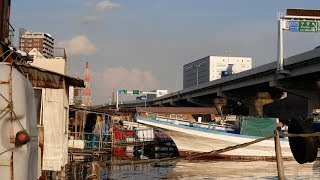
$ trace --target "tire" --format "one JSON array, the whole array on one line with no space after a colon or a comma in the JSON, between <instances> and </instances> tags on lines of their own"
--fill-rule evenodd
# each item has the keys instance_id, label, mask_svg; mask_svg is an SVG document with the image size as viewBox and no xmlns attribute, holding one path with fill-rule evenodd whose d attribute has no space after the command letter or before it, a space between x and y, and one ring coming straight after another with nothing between
<instances>
[{"instance_id":1,"label":"tire","mask_svg":"<svg viewBox=\"0 0 320 180\"><path fill-rule=\"evenodd\" d=\"M296 161L300 164L311 162L315 161L317 157L318 147L319 147L318 138L316 137L289 137L289 142L291 151ZM313 122L313 118L309 118L304 120L300 117L295 117L291 119L290 120L288 128L288 133L293 134L305 134L314 133Z\"/></svg>"}]
</instances>

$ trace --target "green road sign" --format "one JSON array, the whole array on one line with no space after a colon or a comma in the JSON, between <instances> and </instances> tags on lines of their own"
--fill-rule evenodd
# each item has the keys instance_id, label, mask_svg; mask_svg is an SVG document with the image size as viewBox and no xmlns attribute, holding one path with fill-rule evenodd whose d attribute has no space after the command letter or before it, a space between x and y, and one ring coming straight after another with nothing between
<instances>
[{"instance_id":1,"label":"green road sign","mask_svg":"<svg viewBox=\"0 0 320 180\"><path fill-rule=\"evenodd\" d=\"M127 94L127 90L119 90L118 93L121 94Z\"/></svg>"},{"instance_id":2,"label":"green road sign","mask_svg":"<svg viewBox=\"0 0 320 180\"><path fill-rule=\"evenodd\" d=\"M140 90L133 90L133 94L140 94Z\"/></svg>"},{"instance_id":3,"label":"green road sign","mask_svg":"<svg viewBox=\"0 0 320 180\"><path fill-rule=\"evenodd\" d=\"M299 21L299 32L318 32L318 22L314 21Z\"/></svg>"}]
</instances>

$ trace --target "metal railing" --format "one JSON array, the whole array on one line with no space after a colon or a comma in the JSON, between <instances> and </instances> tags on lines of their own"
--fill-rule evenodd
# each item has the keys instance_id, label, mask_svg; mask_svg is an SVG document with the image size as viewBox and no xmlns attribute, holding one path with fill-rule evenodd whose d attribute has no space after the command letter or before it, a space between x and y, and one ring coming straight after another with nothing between
<instances>
[{"instance_id":1,"label":"metal railing","mask_svg":"<svg viewBox=\"0 0 320 180\"><path fill-rule=\"evenodd\" d=\"M124 129L114 130L107 134L99 133L101 134L92 133L70 132L69 133L69 139L76 140L83 140L84 142L84 149L88 150L92 150L99 151L108 150L114 145L119 145L124 144L148 142L159 141L164 140L162 141L171 140L171 138L167 136L160 131L154 131L154 130L150 128L145 128L147 129L140 129L128 130Z\"/></svg>"}]
</instances>

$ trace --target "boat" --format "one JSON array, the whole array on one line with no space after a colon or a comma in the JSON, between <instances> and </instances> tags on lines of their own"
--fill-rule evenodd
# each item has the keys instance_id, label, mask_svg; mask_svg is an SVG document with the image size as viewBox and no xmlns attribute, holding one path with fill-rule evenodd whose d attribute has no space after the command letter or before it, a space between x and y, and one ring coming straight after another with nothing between
<instances>
[{"instance_id":1,"label":"boat","mask_svg":"<svg viewBox=\"0 0 320 180\"><path fill-rule=\"evenodd\" d=\"M227 147L250 142L263 136L272 135L276 127L278 120L273 118L258 118L242 116L231 116L235 118L232 125L225 116L225 120L222 120L210 122L202 122L200 117L197 121L194 119L187 119L180 115L175 114L167 115L145 112L139 112L136 116L136 122L159 129L169 136L174 142L178 149L180 157L191 157L202 152L206 155L197 157L197 159L206 159L210 158L214 159L235 160L275 160L275 146L274 139L265 140L249 146L228 151L220 154L206 153L225 148ZM285 160L294 160L290 148L288 138L280 138L280 143L282 151L282 158ZM265 125L270 128L262 134L253 126L256 122L261 123L269 122Z\"/></svg>"}]
</instances>

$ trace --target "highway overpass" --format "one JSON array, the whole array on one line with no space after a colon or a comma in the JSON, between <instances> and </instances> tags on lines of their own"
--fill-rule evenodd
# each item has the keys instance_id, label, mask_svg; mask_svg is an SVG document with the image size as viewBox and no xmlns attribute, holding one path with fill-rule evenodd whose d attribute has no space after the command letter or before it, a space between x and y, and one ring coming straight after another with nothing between
<instances>
[{"instance_id":1,"label":"highway overpass","mask_svg":"<svg viewBox=\"0 0 320 180\"><path fill-rule=\"evenodd\" d=\"M270 104L282 101L290 104L290 110L305 115L310 112L315 108L319 108L320 104L320 95L319 91L320 85L320 47L313 50L284 59L284 71L277 71L277 62L270 63L242 72L213 81L204 83L196 86L185 89L154 99L132 101L120 103L120 108L124 108L150 106L191 106L214 107L221 110L227 107L236 109L240 107L245 106L247 110L247 114L255 116L265 116L264 107ZM115 108L115 102L110 105L101 108ZM300 103L295 106L294 103ZM292 100L288 100L290 96Z\"/></svg>"}]
</instances>

